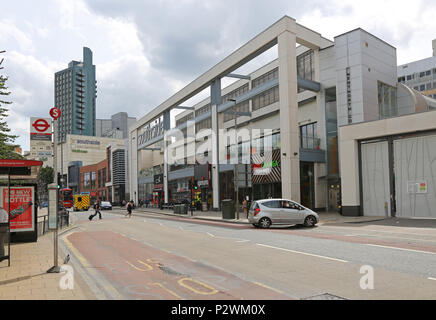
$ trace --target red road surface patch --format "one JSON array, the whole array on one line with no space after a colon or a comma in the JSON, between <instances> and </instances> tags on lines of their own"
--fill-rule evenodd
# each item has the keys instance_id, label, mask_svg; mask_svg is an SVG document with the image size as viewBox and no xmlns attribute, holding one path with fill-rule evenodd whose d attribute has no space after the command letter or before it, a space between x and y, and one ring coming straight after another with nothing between
<instances>
[{"instance_id":1,"label":"red road surface patch","mask_svg":"<svg viewBox=\"0 0 436 320\"><path fill-rule=\"evenodd\" d=\"M72 244L89 262L95 268L104 275L117 290L125 297L129 299L142 299L153 300L157 299L172 300L184 299L191 300L236 300L240 299L261 300L273 299L278 300L290 299L289 297L276 291L239 278L227 272L146 245L110 231L99 231L97 232L80 232L69 235L68 239Z\"/></svg>"}]
</instances>

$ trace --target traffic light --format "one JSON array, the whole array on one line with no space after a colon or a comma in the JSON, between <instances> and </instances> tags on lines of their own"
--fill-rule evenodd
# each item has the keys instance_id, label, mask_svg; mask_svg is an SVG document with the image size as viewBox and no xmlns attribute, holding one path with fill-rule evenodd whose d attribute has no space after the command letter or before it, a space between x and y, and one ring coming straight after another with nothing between
<instances>
[{"instance_id":1,"label":"traffic light","mask_svg":"<svg viewBox=\"0 0 436 320\"><path fill-rule=\"evenodd\" d=\"M196 190L198 189L198 185L196 180L195 180L193 185L193 189Z\"/></svg>"}]
</instances>

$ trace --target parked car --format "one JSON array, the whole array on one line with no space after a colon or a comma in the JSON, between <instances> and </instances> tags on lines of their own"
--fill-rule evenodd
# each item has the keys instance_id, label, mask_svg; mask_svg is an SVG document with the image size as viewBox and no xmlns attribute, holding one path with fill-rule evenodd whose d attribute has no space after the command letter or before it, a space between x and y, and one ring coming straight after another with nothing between
<instances>
[{"instance_id":1,"label":"parked car","mask_svg":"<svg viewBox=\"0 0 436 320\"><path fill-rule=\"evenodd\" d=\"M43 208L44 208L48 207L48 203L47 202L43 202L41 206Z\"/></svg>"},{"instance_id":2,"label":"parked car","mask_svg":"<svg viewBox=\"0 0 436 320\"><path fill-rule=\"evenodd\" d=\"M252 202L249 212L248 219L255 227L268 228L272 225L284 225L301 224L307 227L313 227L318 223L319 219L318 214L311 210L294 201L286 199L266 199L262 200L257 200Z\"/></svg>"},{"instance_id":3,"label":"parked car","mask_svg":"<svg viewBox=\"0 0 436 320\"><path fill-rule=\"evenodd\" d=\"M110 202L104 201L102 201L101 204L101 209L104 210L112 210L112 206Z\"/></svg>"}]
</instances>

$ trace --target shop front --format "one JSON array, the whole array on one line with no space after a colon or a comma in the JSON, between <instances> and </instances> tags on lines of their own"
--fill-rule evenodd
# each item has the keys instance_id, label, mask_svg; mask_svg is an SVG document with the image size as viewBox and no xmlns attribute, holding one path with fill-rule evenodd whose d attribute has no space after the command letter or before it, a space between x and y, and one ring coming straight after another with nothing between
<instances>
[{"instance_id":1,"label":"shop front","mask_svg":"<svg viewBox=\"0 0 436 320\"><path fill-rule=\"evenodd\" d=\"M155 175L154 176L153 190L151 202L152 206L159 207L164 201L164 191L163 186L164 188L163 181L163 173Z\"/></svg>"},{"instance_id":2,"label":"shop front","mask_svg":"<svg viewBox=\"0 0 436 320\"><path fill-rule=\"evenodd\" d=\"M282 198L281 172L280 149L269 152L252 154L252 162L251 166L252 172L253 196L253 200L256 200L268 198Z\"/></svg>"}]
</instances>

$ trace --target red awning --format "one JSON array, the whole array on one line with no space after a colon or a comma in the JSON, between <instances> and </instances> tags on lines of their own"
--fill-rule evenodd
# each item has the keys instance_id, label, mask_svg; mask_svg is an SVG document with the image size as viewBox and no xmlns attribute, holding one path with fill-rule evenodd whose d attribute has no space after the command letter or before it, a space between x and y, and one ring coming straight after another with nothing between
<instances>
[{"instance_id":1,"label":"red awning","mask_svg":"<svg viewBox=\"0 0 436 320\"><path fill-rule=\"evenodd\" d=\"M40 168L43 164L43 161L30 160L8 159L0 159L0 175L7 175L14 176L14 179L18 179L21 175L25 179L31 178L32 175L36 179Z\"/></svg>"},{"instance_id":2,"label":"red awning","mask_svg":"<svg viewBox=\"0 0 436 320\"><path fill-rule=\"evenodd\" d=\"M0 167L25 167L38 166L42 166L43 164L43 162L42 161L30 160L10 159L0 159Z\"/></svg>"}]
</instances>

